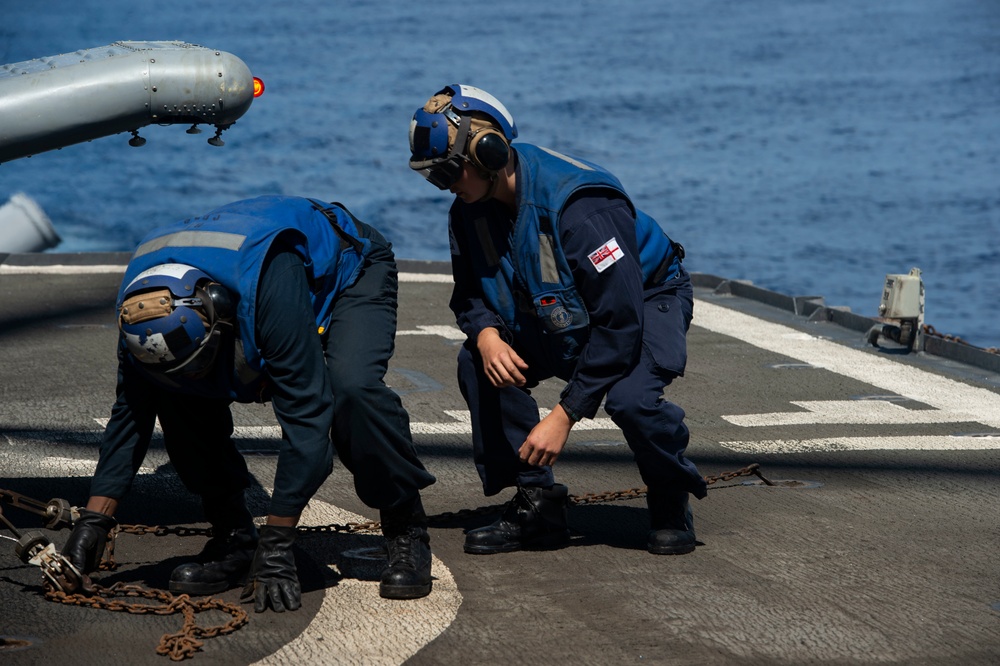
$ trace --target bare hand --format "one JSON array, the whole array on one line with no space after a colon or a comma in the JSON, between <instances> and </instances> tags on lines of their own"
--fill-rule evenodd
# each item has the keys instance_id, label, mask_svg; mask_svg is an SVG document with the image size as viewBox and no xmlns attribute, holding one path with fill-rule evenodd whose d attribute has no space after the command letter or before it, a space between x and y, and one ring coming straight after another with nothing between
<instances>
[{"instance_id":1,"label":"bare hand","mask_svg":"<svg viewBox=\"0 0 1000 666\"><path fill-rule=\"evenodd\" d=\"M564 448L574 422L558 404L554 410L534 427L519 450L520 461L533 465L540 466L553 465Z\"/></svg>"},{"instance_id":2,"label":"bare hand","mask_svg":"<svg viewBox=\"0 0 1000 666\"><path fill-rule=\"evenodd\" d=\"M526 382L523 372L528 369L528 364L515 352L513 348L501 339L496 328L486 328L479 335L477 339L477 348L483 360L484 371L493 386L497 388L503 388L511 386L524 386Z\"/></svg>"}]
</instances>

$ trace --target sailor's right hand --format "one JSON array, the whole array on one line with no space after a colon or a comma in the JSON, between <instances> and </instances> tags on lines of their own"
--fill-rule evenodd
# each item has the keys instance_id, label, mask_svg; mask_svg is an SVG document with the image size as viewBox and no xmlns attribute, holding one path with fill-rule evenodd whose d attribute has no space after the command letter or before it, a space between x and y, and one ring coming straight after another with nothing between
<instances>
[{"instance_id":1,"label":"sailor's right hand","mask_svg":"<svg viewBox=\"0 0 1000 666\"><path fill-rule=\"evenodd\" d=\"M492 385L497 388L503 388L511 386L524 386L526 382L523 372L527 370L529 366L515 351L512 347L501 338L496 328L487 328L482 330L477 337L477 348L483 360L484 371Z\"/></svg>"},{"instance_id":2,"label":"sailor's right hand","mask_svg":"<svg viewBox=\"0 0 1000 666\"><path fill-rule=\"evenodd\" d=\"M83 574L96 570L100 563L109 533L117 524L113 517L105 514L80 508L78 519L74 521L73 529L61 552Z\"/></svg>"}]
</instances>

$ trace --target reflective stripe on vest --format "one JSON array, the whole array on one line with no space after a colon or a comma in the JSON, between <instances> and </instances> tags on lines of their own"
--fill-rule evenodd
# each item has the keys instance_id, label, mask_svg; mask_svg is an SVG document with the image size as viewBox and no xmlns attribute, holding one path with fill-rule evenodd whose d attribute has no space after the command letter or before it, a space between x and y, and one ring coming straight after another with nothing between
<instances>
[{"instance_id":1,"label":"reflective stripe on vest","mask_svg":"<svg viewBox=\"0 0 1000 666\"><path fill-rule=\"evenodd\" d=\"M169 247L202 247L238 251L246 239L246 235L223 232L203 231L181 231L153 239L138 246L133 255L134 258Z\"/></svg>"}]
</instances>

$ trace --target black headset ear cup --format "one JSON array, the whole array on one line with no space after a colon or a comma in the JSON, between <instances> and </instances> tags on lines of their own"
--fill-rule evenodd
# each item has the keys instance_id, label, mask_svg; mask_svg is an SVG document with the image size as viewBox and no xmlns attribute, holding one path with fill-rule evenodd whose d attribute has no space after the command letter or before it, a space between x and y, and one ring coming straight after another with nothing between
<instances>
[{"instance_id":1,"label":"black headset ear cup","mask_svg":"<svg viewBox=\"0 0 1000 666\"><path fill-rule=\"evenodd\" d=\"M229 290L220 284L215 282L211 282L204 286L204 291L211 303L216 319L231 320L235 317L235 305Z\"/></svg>"},{"instance_id":2,"label":"black headset ear cup","mask_svg":"<svg viewBox=\"0 0 1000 666\"><path fill-rule=\"evenodd\" d=\"M468 156L475 165L489 172L497 172L505 167L509 159L509 144L501 132L491 128L485 128L475 133L470 139L469 143Z\"/></svg>"}]
</instances>

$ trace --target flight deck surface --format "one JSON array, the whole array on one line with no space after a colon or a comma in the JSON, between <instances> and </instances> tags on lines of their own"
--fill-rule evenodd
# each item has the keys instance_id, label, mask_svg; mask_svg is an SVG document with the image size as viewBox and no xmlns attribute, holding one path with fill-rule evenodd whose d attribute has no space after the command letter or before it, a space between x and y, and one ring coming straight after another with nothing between
<instances>
[{"instance_id":1,"label":"flight deck surface","mask_svg":"<svg viewBox=\"0 0 1000 666\"><path fill-rule=\"evenodd\" d=\"M698 280L687 373L667 395L685 409L693 437L687 454L708 478L756 465L771 487L752 474L714 482L706 499L693 503L699 547L689 556L655 556L646 552L647 514L641 495L571 506L572 543L562 549L479 556L463 553L463 530L492 522L496 514L445 514L505 502L511 493L484 498L471 458L470 418L455 381L455 356L462 339L447 306L451 285L446 264L401 261L399 327L387 382L403 397L420 457L438 481L424 492L434 556L434 592L423 600L391 601L378 598L379 533L322 529L303 532L296 553L305 596L299 612L255 614L248 604L248 624L230 634L206 639L191 664L521 664L792 664L815 663L995 664L1000 657L1000 519L997 512L1000 469L1000 378L997 373L931 356L871 346L859 332L801 316ZM127 256L115 255L45 255L45 266L13 256L0 261L0 487L42 501L60 497L82 506L116 388L114 299ZM44 598L41 571L17 559L12 541L1 539L0 552L0 659L5 664L165 664L168 658L155 654L162 635L181 630L182 615L140 615L55 603ZM172 527L165 536L121 534L116 541L117 570L100 575L103 586L119 582L164 590L172 569L202 548L204 537L200 507L175 476L159 439L155 439L130 495L121 503L119 522ZM554 471L574 496L640 488L642 483L620 431L603 412L576 427ZM236 438L258 483L249 494L254 511L262 517L275 468L279 434L270 405L236 405ZM378 513L357 500L349 472L338 462L302 519L306 526L344 525L378 519ZM3 514L21 530L39 530L61 547L69 532L46 530L35 515L4 505ZM554 406L562 384L546 381L534 391L542 407ZM213 610L196 617L200 625L220 625L230 616ZM216 596L235 605L239 589Z\"/></svg>"}]
</instances>

